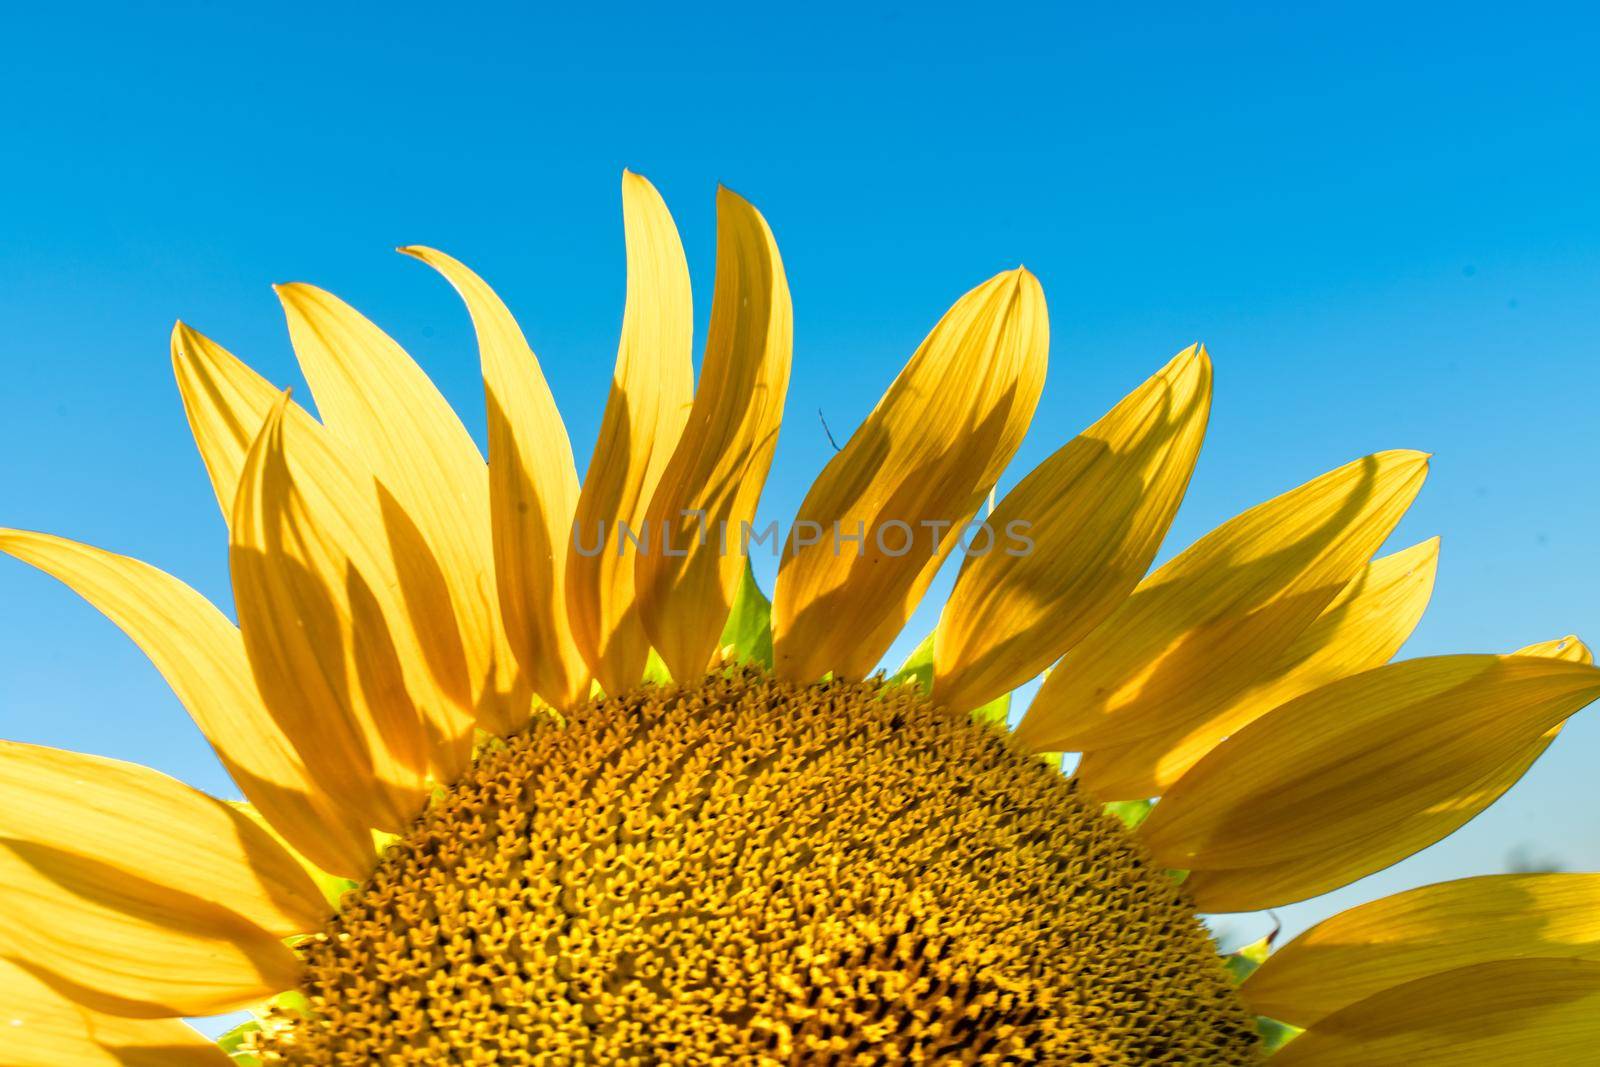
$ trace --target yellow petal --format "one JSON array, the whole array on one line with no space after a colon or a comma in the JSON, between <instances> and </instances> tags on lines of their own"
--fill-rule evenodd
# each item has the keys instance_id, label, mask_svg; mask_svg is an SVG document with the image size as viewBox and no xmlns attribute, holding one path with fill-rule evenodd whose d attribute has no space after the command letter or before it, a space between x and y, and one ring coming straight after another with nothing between
<instances>
[{"instance_id":1,"label":"yellow petal","mask_svg":"<svg viewBox=\"0 0 1600 1067\"><path fill-rule=\"evenodd\" d=\"M1600 1063L1600 962L1572 959L1526 959L1466 967L1427 977L1377 994L1329 1016L1277 1052L1272 1059L1273 1067L1464 1067L1489 1064L1523 1067L1592 1067Z\"/></svg>"},{"instance_id":2,"label":"yellow petal","mask_svg":"<svg viewBox=\"0 0 1600 1067\"><path fill-rule=\"evenodd\" d=\"M104 759L6 742L0 750L0 939L5 955L63 995L98 1011L145 1018L211 1014L236 1009L294 984L300 965L280 938L318 922L327 911L303 870L267 833L240 812L152 771Z\"/></svg>"},{"instance_id":3,"label":"yellow petal","mask_svg":"<svg viewBox=\"0 0 1600 1067\"><path fill-rule=\"evenodd\" d=\"M1020 268L995 276L962 297L940 320L845 447L828 462L803 501L785 549L772 600L776 671L807 683L829 672L852 679L870 673L903 626L961 533L1018 447L1038 401L1047 363L1048 325L1043 292L1031 274ZM976 531L969 535L975 550L984 544ZM1005 543L996 530L992 552Z\"/></svg>"},{"instance_id":4,"label":"yellow petal","mask_svg":"<svg viewBox=\"0 0 1600 1067\"><path fill-rule=\"evenodd\" d=\"M284 308L294 349L329 433L346 445L356 462L376 476L387 492L384 516L395 555L414 556L418 565L408 570L402 562L403 593L437 690L469 716L494 670L496 621L492 609L492 565L488 534L488 480L483 460L457 417L414 361L386 334L338 298L309 285L291 284L275 287ZM457 745L444 751L440 775L452 778L464 766L469 751Z\"/></svg>"},{"instance_id":5,"label":"yellow petal","mask_svg":"<svg viewBox=\"0 0 1600 1067\"><path fill-rule=\"evenodd\" d=\"M1202 910L1224 912L1272 907L1307 898L1388 866L1450 833L1493 802L1527 767L1548 742L1548 733L1600 694L1600 669L1540 655L1464 655L1426 658L1385 665L1306 693L1241 730L1205 757L1172 788L1139 829L1145 843L1163 866L1192 871L1184 886Z\"/></svg>"},{"instance_id":6,"label":"yellow petal","mask_svg":"<svg viewBox=\"0 0 1600 1067\"><path fill-rule=\"evenodd\" d=\"M414 666L419 656L397 593L401 583L387 550L381 487L329 441L285 419L286 401L274 409L246 461L234 507L230 559L244 644L264 703L297 746L310 772L343 802L360 812L370 826L399 833L422 806L431 756L437 745L418 706L429 695Z\"/></svg>"},{"instance_id":7,"label":"yellow petal","mask_svg":"<svg viewBox=\"0 0 1600 1067\"><path fill-rule=\"evenodd\" d=\"M1430 885L1362 905L1321 922L1269 957L1244 983L1239 992L1255 1012L1305 1028L1365 998L1402 984L1461 967L1529 957L1600 960L1600 874L1496 874Z\"/></svg>"},{"instance_id":8,"label":"yellow petal","mask_svg":"<svg viewBox=\"0 0 1600 1067\"><path fill-rule=\"evenodd\" d=\"M188 421L225 519L231 516L234 495L247 453L268 413L279 399L281 392L224 348L180 321L170 337L174 371ZM300 406L291 404L291 418L312 421Z\"/></svg>"},{"instance_id":9,"label":"yellow petal","mask_svg":"<svg viewBox=\"0 0 1600 1067\"><path fill-rule=\"evenodd\" d=\"M50 574L71 587L128 634L153 661L212 745L238 788L286 840L324 869L359 879L369 873L375 859L367 827L333 800L310 775L292 743L261 704L238 630L206 599L181 581L139 561L45 534L0 529L0 549Z\"/></svg>"},{"instance_id":10,"label":"yellow petal","mask_svg":"<svg viewBox=\"0 0 1600 1067\"><path fill-rule=\"evenodd\" d=\"M638 554L635 573L636 595L645 632L675 678L697 678L710 664L745 570L746 548L742 534L752 521L775 447L789 375L792 340L792 311L788 285L773 237L764 219L749 203L723 187L718 194L718 244L715 288L700 382L684 429L646 510L644 524L651 548Z\"/></svg>"},{"instance_id":11,"label":"yellow petal","mask_svg":"<svg viewBox=\"0 0 1600 1067\"><path fill-rule=\"evenodd\" d=\"M566 601L575 640L602 687L609 693L620 693L640 682L648 656L650 644L638 616L634 582L637 553L631 540L619 535L619 522L637 532L663 470L679 439L693 399L692 306L688 269L675 225L657 191L643 177L624 172L623 199L627 252L627 294L621 339L612 386L597 441L579 497L566 564Z\"/></svg>"},{"instance_id":12,"label":"yellow petal","mask_svg":"<svg viewBox=\"0 0 1600 1067\"><path fill-rule=\"evenodd\" d=\"M0 958L0 1062L9 1067L229 1067L230 1060L219 1047L177 1019L126 1019L95 1013L71 1003L23 969Z\"/></svg>"},{"instance_id":13,"label":"yellow petal","mask_svg":"<svg viewBox=\"0 0 1600 1067\"><path fill-rule=\"evenodd\" d=\"M109 759L0 740L0 842L48 870L55 855L86 857L126 878L179 888L204 904L224 907L281 937L318 929L330 911L305 869L264 828L233 807L151 769Z\"/></svg>"},{"instance_id":14,"label":"yellow petal","mask_svg":"<svg viewBox=\"0 0 1600 1067\"><path fill-rule=\"evenodd\" d=\"M1383 664L1397 652L1420 619L1430 597L1437 568L1438 541L1437 537L1370 563L1255 683L1207 718L1122 745L1086 753L1074 774L1082 787L1103 800L1145 798L1161 794L1225 738L1290 699L1335 680Z\"/></svg>"},{"instance_id":15,"label":"yellow petal","mask_svg":"<svg viewBox=\"0 0 1600 1067\"><path fill-rule=\"evenodd\" d=\"M1396 450L1354 461L1233 518L1153 573L1124 604L1058 662L1019 725L1017 738L1031 749L1081 751L1124 743L1205 719L1261 677L1359 572L1393 529L1426 477L1426 455Z\"/></svg>"},{"instance_id":16,"label":"yellow petal","mask_svg":"<svg viewBox=\"0 0 1600 1067\"><path fill-rule=\"evenodd\" d=\"M1005 496L986 521L1008 547L967 557L939 624L936 641L934 700L962 710L978 706L1036 676L1107 617L1145 575L1178 506L1199 452L1210 407L1211 366L1203 346L1188 348L1083 433L1049 458ZM1012 543L1007 531L1022 530L1029 544Z\"/></svg>"},{"instance_id":17,"label":"yellow petal","mask_svg":"<svg viewBox=\"0 0 1600 1067\"><path fill-rule=\"evenodd\" d=\"M589 695L589 671L575 645L567 619L564 579L566 552L579 490L570 444L561 417L534 355L506 306L478 276L449 256L425 247L401 249L439 270L459 292L467 306L477 332L487 402L490 459L488 513L491 517L494 568L500 607L512 649L542 699L559 708L567 708Z\"/></svg>"}]
</instances>

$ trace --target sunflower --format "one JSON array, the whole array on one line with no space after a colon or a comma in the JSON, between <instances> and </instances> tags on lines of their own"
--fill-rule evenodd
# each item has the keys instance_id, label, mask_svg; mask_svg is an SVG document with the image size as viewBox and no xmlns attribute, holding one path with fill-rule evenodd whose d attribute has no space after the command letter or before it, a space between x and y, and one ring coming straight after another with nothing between
<instances>
[{"instance_id":1,"label":"sunflower","mask_svg":"<svg viewBox=\"0 0 1600 1067\"><path fill-rule=\"evenodd\" d=\"M1033 417L1045 374L1048 324L1040 285L1019 267L958 299L803 498L768 602L748 561L778 538L754 523L790 376L791 300L771 230L747 201L720 191L715 288L698 388L693 377L688 269L671 216L648 181L622 180L629 284L614 383L584 481L537 361L505 306L473 272L441 252L405 247L456 287L476 327L488 402L488 462L418 366L377 327L327 292L298 283L277 288L320 419L191 327L177 325L171 347L184 408L227 524L237 625L185 584L139 561L41 533L4 531L0 547L85 596L148 653L216 750L244 800L221 801L145 767L16 742L0 746L0 1054L5 1065L691 1064L1102 1063L1341 1065L1600 1062L1600 874L1497 875L1431 885L1344 912L1270 953L1265 942L1224 957L1198 916L1299 902L1382 869L1448 835L1504 793L1600 688L1590 652L1573 636L1504 653L1390 661L1417 622L1434 584L1437 539L1377 557L1425 477L1427 456L1399 450L1356 459L1239 515L1149 572L1193 469L1210 409L1211 365L1204 347L1188 347L995 502L990 494ZM950 556L960 569L937 626L897 674L874 672ZM213 1043L181 1020L250 1008L255 1018ZM1043 674L1013 730L1010 694Z\"/></svg>"}]
</instances>

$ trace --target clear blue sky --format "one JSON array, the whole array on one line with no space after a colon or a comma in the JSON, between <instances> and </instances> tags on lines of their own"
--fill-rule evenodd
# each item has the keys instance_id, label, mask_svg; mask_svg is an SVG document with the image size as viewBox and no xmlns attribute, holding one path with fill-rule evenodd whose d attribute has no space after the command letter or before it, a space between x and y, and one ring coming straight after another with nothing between
<instances>
[{"instance_id":1,"label":"clear blue sky","mask_svg":"<svg viewBox=\"0 0 1600 1067\"><path fill-rule=\"evenodd\" d=\"M0 35L0 391L0 523L55 531L152 560L226 603L225 533L183 419L168 365L167 332L180 315L287 385L299 381L269 282L304 279L335 290L387 327L426 366L481 441L482 403L471 333L455 296L434 275L389 250L413 241L443 247L483 272L519 314L586 459L606 394L624 291L618 177L626 165L655 180L680 221L703 315L709 303L714 183L727 183L762 207L782 247L796 302L795 374L765 513L785 521L829 452L816 409L842 438L861 419L938 313L971 284L1022 261L1042 278L1053 314L1052 370L1037 420L1008 484L1191 340L1204 339L1216 359L1216 403L1207 446L1166 554L1243 508L1363 452L1401 446L1436 452L1433 475L1395 543L1444 536L1438 593L1407 654L1508 649L1573 630L1600 641L1595 336L1600 323L1600 85L1593 75L1598 23L1578 6L1238 7L1142 5L1136 17L1054 4L800 8L778 17L754 5L538 15L518 7L385 4L335 13L258 5L248 12L116 4L16 7ZM216 791L228 788L220 770L157 675L111 626L47 579L9 561L0 567L0 735L139 759ZM1600 870L1600 720L1592 708L1503 804L1452 839L1335 901L1502 866L1511 847ZM1285 912L1294 927L1331 909L1322 900Z\"/></svg>"}]
</instances>

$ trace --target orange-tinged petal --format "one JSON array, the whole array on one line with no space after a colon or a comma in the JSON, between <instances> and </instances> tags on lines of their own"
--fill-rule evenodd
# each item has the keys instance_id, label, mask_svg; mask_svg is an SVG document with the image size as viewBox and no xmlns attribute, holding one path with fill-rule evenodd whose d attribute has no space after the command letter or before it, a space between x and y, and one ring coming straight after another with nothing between
<instances>
[{"instance_id":1,"label":"orange-tinged petal","mask_svg":"<svg viewBox=\"0 0 1600 1067\"><path fill-rule=\"evenodd\" d=\"M1288 700L1335 680L1385 663L1398 651L1420 619L1430 597L1437 568L1438 538L1433 539L1370 563L1256 682L1206 719L1108 749L1097 749L1085 754L1074 774L1084 789L1105 800L1145 798L1163 793L1222 740Z\"/></svg>"},{"instance_id":2,"label":"orange-tinged petal","mask_svg":"<svg viewBox=\"0 0 1600 1067\"><path fill-rule=\"evenodd\" d=\"M603 689L615 694L638 684L648 659L649 642L639 618L634 582L637 554L632 541L619 533L619 522L637 531L663 471L679 439L693 399L692 304L688 270L679 236L666 206L653 186L641 176L624 172L623 199L627 252L627 293L621 339L612 385L596 445L585 475L572 527L573 535L566 562L566 600L574 637Z\"/></svg>"},{"instance_id":3,"label":"orange-tinged petal","mask_svg":"<svg viewBox=\"0 0 1600 1067\"><path fill-rule=\"evenodd\" d=\"M317 930L330 912L322 896L302 866L262 827L234 807L148 768L105 758L0 740L0 842L48 873L58 857L89 859L125 879L178 888L204 905L222 907L281 937Z\"/></svg>"},{"instance_id":4,"label":"orange-tinged petal","mask_svg":"<svg viewBox=\"0 0 1600 1067\"><path fill-rule=\"evenodd\" d=\"M1600 1064L1600 961L1556 958L1515 960L1460 968L1383 991L1323 1019L1273 1055L1272 1067L1459 1067L1495 1064L1541 1067L1593 1067Z\"/></svg>"},{"instance_id":5,"label":"orange-tinged petal","mask_svg":"<svg viewBox=\"0 0 1600 1067\"><path fill-rule=\"evenodd\" d=\"M432 752L438 747L422 704L428 693L415 668L419 655L398 596L401 581L386 550L382 487L329 441L285 419L286 402L275 408L248 456L234 504L230 559L244 644L265 705L296 744L309 770L340 800L358 810L369 825L394 833L403 829L422 806Z\"/></svg>"},{"instance_id":6,"label":"orange-tinged petal","mask_svg":"<svg viewBox=\"0 0 1600 1067\"><path fill-rule=\"evenodd\" d=\"M0 958L0 1062L9 1067L229 1067L232 1061L217 1045L177 1019L128 1019L94 1013L69 1001L23 969Z\"/></svg>"},{"instance_id":7,"label":"orange-tinged petal","mask_svg":"<svg viewBox=\"0 0 1600 1067\"><path fill-rule=\"evenodd\" d=\"M1032 275L1020 268L1000 274L967 293L943 316L845 447L828 462L803 501L784 552L772 602L776 671L807 683L829 672L852 679L870 673L904 625L947 555L1021 442L1038 401L1047 363L1048 323L1042 290Z\"/></svg>"},{"instance_id":8,"label":"orange-tinged petal","mask_svg":"<svg viewBox=\"0 0 1600 1067\"><path fill-rule=\"evenodd\" d=\"M366 877L375 861L369 830L355 814L334 801L308 771L290 739L261 704L239 632L209 601L181 581L137 560L44 534L0 529L0 549L50 574L76 591L128 634L153 661L204 733L240 790L285 839L324 870L358 879Z\"/></svg>"},{"instance_id":9,"label":"orange-tinged petal","mask_svg":"<svg viewBox=\"0 0 1600 1067\"><path fill-rule=\"evenodd\" d=\"M789 375L792 340L792 310L787 282L772 233L760 213L725 187L718 194L718 243L715 288L700 381L685 427L646 510L643 531L651 546L638 554L635 572L636 595L645 632L675 678L694 678L705 671L718 650L720 636L745 570L746 548L742 535L754 516L775 447Z\"/></svg>"},{"instance_id":10,"label":"orange-tinged petal","mask_svg":"<svg viewBox=\"0 0 1600 1067\"><path fill-rule=\"evenodd\" d=\"M454 259L430 248L401 249L439 270L459 292L467 306L477 332L487 404L490 459L488 513L491 518L494 568L500 607L510 645L540 696L555 707L567 708L589 695L589 671L575 644L567 618L564 567L579 489L567 432L541 370L519 327L501 300L476 274Z\"/></svg>"},{"instance_id":11,"label":"orange-tinged petal","mask_svg":"<svg viewBox=\"0 0 1600 1067\"><path fill-rule=\"evenodd\" d=\"M1240 992L1254 1012L1303 1027L1388 988L1465 966L1532 957L1600 960L1600 873L1496 874L1434 884L1361 905L1321 922L1273 954L1242 984Z\"/></svg>"},{"instance_id":12,"label":"orange-tinged petal","mask_svg":"<svg viewBox=\"0 0 1600 1067\"><path fill-rule=\"evenodd\" d=\"M1251 723L1205 757L1174 786L1139 829L1147 846L1163 866L1192 871L1184 886L1202 910L1224 912L1272 907L1307 898L1383 868L1452 832L1504 793L1548 743L1550 731L1600 695L1600 670L1588 665L1536 655L1466 655L1425 658L1382 666L1311 691Z\"/></svg>"},{"instance_id":13,"label":"orange-tinged petal","mask_svg":"<svg viewBox=\"0 0 1600 1067\"><path fill-rule=\"evenodd\" d=\"M1206 719L1258 680L1360 571L1397 524L1426 477L1426 455L1394 450L1359 459L1241 514L1210 533L1145 579L1125 603L1057 663L1016 731L1020 741L1035 751L1082 751L1124 743Z\"/></svg>"},{"instance_id":14,"label":"orange-tinged petal","mask_svg":"<svg viewBox=\"0 0 1600 1067\"><path fill-rule=\"evenodd\" d=\"M1200 449L1210 407L1211 367L1204 347L1193 345L1026 477L1002 499L987 521L1008 547L967 557L937 629L933 700L961 709L979 706L1034 677L1105 619L1131 592L1146 573L1178 507ZM1020 529L1029 540L1025 548L1013 547L1007 532Z\"/></svg>"},{"instance_id":15,"label":"orange-tinged petal","mask_svg":"<svg viewBox=\"0 0 1600 1067\"><path fill-rule=\"evenodd\" d=\"M496 652L492 565L488 533L488 479L483 459L452 410L416 363L380 329L334 295L306 284L277 285L295 352L329 433L344 443L358 464L376 476L387 492L383 517L394 556L410 555L418 566L401 566L406 604L438 691L469 716L493 673ZM439 750L439 774L450 779L464 766L470 752L460 745Z\"/></svg>"}]
</instances>

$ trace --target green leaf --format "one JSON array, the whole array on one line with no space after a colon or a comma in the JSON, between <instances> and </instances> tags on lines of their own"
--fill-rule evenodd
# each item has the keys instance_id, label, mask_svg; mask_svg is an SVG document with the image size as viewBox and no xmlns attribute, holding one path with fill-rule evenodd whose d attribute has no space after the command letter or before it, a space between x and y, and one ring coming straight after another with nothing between
<instances>
[{"instance_id":1,"label":"green leaf","mask_svg":"<svg viewBox=\"0 0 1600 1067\"><path fill-rule=\"evenodd\" d=\"M761 590L753 573L749 559L721 638L721 647L731 651L729 658L735 662L752 664L771 670L773 663L773 642L771 628L771 603Z\"/></svg>"}]
</instances>

